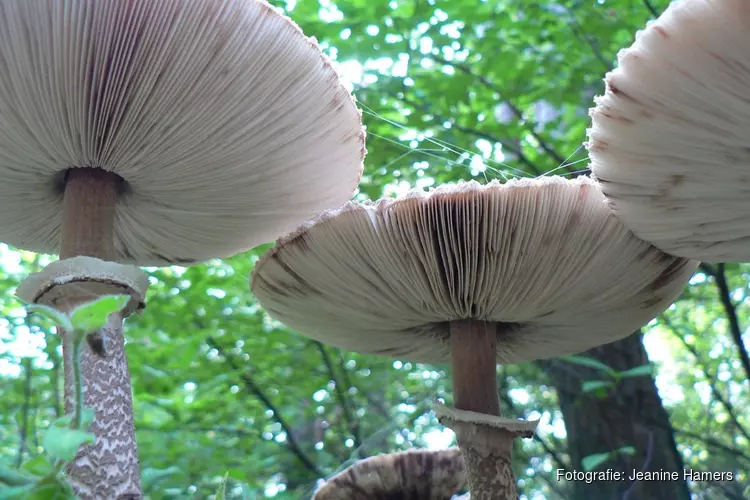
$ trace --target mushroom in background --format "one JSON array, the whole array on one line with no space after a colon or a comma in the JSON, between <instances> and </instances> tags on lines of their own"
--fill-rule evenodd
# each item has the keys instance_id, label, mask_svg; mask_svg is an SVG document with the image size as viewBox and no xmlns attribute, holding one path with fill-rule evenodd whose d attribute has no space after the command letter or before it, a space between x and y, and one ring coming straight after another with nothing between
<instances>
[{"instance_id":1,"label":"mushroom in background","mask_svg":"<svg viewBox=\"0 0 750 500\"><path fill-rule=\"evenodd\" d=\"M612 214L592 179L545 177L481 185L473 181L439 188L427 193L415 191L400 199L385 199L361 204L350 202L337 210L329 211L282 239L257 262L251 281L252 291L267 314L315 340L355 352L388 356L418 362L451 362L455 409L439 404L436 409L440 421L455 431L468 469L471 495L474 500L517 498L511 461L513 437L532 437L538 423L500 418L496 363L511 364L575 353L625 337L666 309L677 298L699 263L668 255L634 236Z\"/></svg>"},{"instance_id":2,"label":"mushroom in background","mask_svg":"<svg viewBox=\"0 0 750 500\"><path fill-rule=\"evenodd\" d=\"M0 196L0 240L20 248L42 252L59 252L60 260L26 279L17 290L19 297L66 311L102 295L127 292L133 300L122 314L113 314L101 333L106 347L103 358L84 345L81 364L86 406L93 408L95 444L83 447L67 472L79 499L141 498L129 372L122 333L123 317L143 307L148 278L135 265L191 264L215 257L227 257L278 237L321 211L345 203L357 187L365 151L360 111L314 40L306 38L297 25L263 1L195 0L92 1L78 0L8 0L0 3ZM72 345L64 333L66 408L72 408Z\"/></svg>"},{"instance_id":3,"label":"mushroom in background","mask_svg":"<svg viewBox=\"0 0 750 500\"><path fill-rule=\"evenodd\" d=\"M467 481L465 466L461 455L457 447L445 450L414 450L380 455L361 460L333 477L317 490L312 500L449 500L458 492L465 488Z\"/></svg>"},{"instance_id":4,"label":"mushroom in background","mask_svg":"<svg viewBox=\"0 0 750 500\"><path fill-rule=\"evenodd\" d=\"M590 168L618 218L638 236L668 253L686 258L720 262L750 262L750 148L747 143L750 130L750 3L745 0L682 0L670 4L662 15L637 34L634 44L618 54L618 67L606 76L606 91L591 111L592 123L587 146L591 160Z\"/></svg>"}]
</instances>

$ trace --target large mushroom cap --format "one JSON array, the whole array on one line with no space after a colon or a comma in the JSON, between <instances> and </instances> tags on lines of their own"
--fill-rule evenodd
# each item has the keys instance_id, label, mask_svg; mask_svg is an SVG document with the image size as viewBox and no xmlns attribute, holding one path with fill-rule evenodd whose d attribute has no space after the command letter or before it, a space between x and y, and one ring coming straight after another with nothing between
<instances>
[{"instance_id":1,"label":"large mushroom cap","mask_svg":"<svg viewBox=\"0 0 750 500\"><path fill-rule=\"evenodd\" d=\"M472 182L439 188L427 194L418 190L399 200L386 199L366 204L351 203L326 214L279 241L255 266L251 289L270 316L313 338L347 350L431 362L450 360L449 321L469 318L504 323L497 345L499 362L512 363L577 352L627 336L669 306L678 297L698 263L667 255L632 235L611 213L595 184L587 178L544 177L483 185Z\"/></svg>"},{"instance_id":2,"label":"large mushroom cap","mask_svg":"<svg viewBox=\"0 0 750 500\"><path fill-rule=\"evenodd\" d=\"M617 216L638 236L673 255L710 261L750 261L750 140L750 93L750 3L745 0L681 0L672 3L662 16L637 34L634 45L620 52L618 67L606 76L607 88L605 95L596 100L588 143L592 171Z\"/></svg>"},{"instance_id":3,"label":"large mushroom cap","mask_svg":"<svg viewBox=\"0 0 750 500\"><path fill-rule=\"evenodd\" d=\"M361 115L352 98L313 39L306 38L298 27L265 2L220 0L4 0L0 7L0 240L25 249L55 253L59 244L64 170L73 167L98 167L115 173L124 179L123 193L117 202L115 221L115 245L120 261L142 264L192 263L214 257L225 257L276 238L326 209L341 205L351 197L359 181L365 151Z\"/></svg>"},{"instance_id":4,"label":"large mushroom cap","mask_svg":"<svg viewBox=\"0 0 750 500\"><path fill-rule=\"evenodd\" d=\"M464 462L458 448L443 450L416 450L380 455L362 460L328 480L313 496L314 500L448 500L466 486L467 478Z\"/></svg>"}]
</instances>

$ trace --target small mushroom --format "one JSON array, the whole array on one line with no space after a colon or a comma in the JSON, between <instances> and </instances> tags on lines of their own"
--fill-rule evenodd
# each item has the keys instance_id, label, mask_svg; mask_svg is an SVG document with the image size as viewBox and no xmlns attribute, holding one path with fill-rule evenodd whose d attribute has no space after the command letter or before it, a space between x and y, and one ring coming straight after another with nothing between
<instances>
[{"instance_id":1,"label":"small mushroom","mask_svg":"<svg viewBox=\"0 0 750 500\"><path fill-rule=\"evenodd\" d=\"M345 203L357 187L365 151L360 110L314 39L306 38L297 25L262 0L182 0L8 0L0 3L0 240L23 249L59 254L61 260L23 282L17 293L26 301L46 303L66 311L106 293L129 293L133 299L130 307L110 318L110 324L99 333L98 353L84 347L81 360L86 406L95 409L95 444L83 447L67 472L79 499L139 499L141 494L133 421L131 387L122 334L123 317L142 307L148 279L135 265L191 264L215 257L227 257L278 237L321 211ZM67 408L72 404L71 340L64 334Z\"/></svg>"},{"instance_id":2,"label":"small mushroom","mask_svg":"<svg viewBox=\"0 0 750 500\"><path fill-rule=\"evenodd\" d=\"M617 68L606 75L606 93L595 101L587 146L591 160L591 170L617 217L638 236L670 254L703 261L750 262L750 222L746 215L750 209L750 152L747 136L750 131L750 102L748 98L750 39L750 3L745 0L680 0L669 5L662 15L637 34L633 45L619 53Z\"/></svg>"},{"instance_id":3,"label":"small mushroom","mask_svg":"<svg viewBox=\"0 0 750 500\"><path fill-rule=\"evenodd\" d=\"M451 362L455 409L437 406L439 419L455 430L469 470L472 499L478 500L516 498L511 456L513 436L532 436L538 422L503 419L500 415L496 362L510 364L578 352L625 337L667 308L679 295L699 263L666 254L634 236L612 214L592 179L584 177L572 180L553 176L482 185L472 182L438 188L429 193L414 191L401 199L358 204L352 202L319 217L282 239L256 263L250 287L268 315L321 342L356 352L396 357L418 362Z\"/></svg>"},{"instance_id":4,"label":"small mushroom","mask_svg":"<svg viewBox=\"0 0 750 500\"><path fill-rule=\"evenodd\" d=\"M467 481L465 466L461 454L456 447L445 450L412 450L376 456L361 460L328 480L313 496L313 500L447 500L465 488Z\"/></svg>"}]
</instances>

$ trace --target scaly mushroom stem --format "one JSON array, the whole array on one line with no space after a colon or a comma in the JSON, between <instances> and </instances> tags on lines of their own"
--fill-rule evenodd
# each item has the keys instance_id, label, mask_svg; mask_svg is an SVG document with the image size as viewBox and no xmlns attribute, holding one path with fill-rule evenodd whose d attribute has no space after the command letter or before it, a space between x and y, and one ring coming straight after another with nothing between
<instances>
[{"instance_id":1,"label":"scaly mushroom stem","mask_svg":"<svg viewBox=\"0 0 750 500\"><path fill-rule=\"evenodd\" d=\"M479 321L469 319L450 322L454 403L456 409L499 417L500 412L496 366L498 323ZM516 481L512 466L512 455L514 434L505 430L477 423L456 421L452 426L468 470L471 500L517 500Z\"/></svg>"},{"instance_id":2,"label":"scaly mushroom stem","mask_svg":"<svg viewBox=\"0 0 750 500\"><path fill-rule=\"evenodd\" d=\"M107 498L122 500L136 500L142 498L134 427L131 384L122 331L123 317L119 312L110 316L108 324L98 333L105 345L106 357L99 356L84 342L81 349L80 368L84 390L84 406L94 409L95 419L89 430L96 435L95 444L83 446L67 471L76 494L83 500ZM114 209L122 180L114 174L95 168L75 168L67 171L63 208L60 250L60 259L78 256L88 256L110 261L114 259ZM75 400L75 384L73 375L74 353L73 340L70 335L63 335L66 412L73 411ZM61 305L70 310L81 304L68 302Z\"/></svg>"}]
</instances>

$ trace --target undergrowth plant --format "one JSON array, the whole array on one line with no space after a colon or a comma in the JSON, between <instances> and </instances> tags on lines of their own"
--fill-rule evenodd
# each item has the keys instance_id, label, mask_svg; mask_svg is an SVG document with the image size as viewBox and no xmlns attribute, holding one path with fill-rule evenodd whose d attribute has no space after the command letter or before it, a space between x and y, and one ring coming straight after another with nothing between
<instances>
[{"instance_id":1,"label":"undergrowth plant","mask_svg":"<svg viewBox=\"0 0 750 500\"><path fill-rule=\"evenodd\" d=\"M74 346L74 364L73 371L75 386L75 398L73 412L53 421L45 433L42 444L45 453L31 457L16 467L0 463L0 500L78 500L65 475L65 468L75 457L80 447L85 444L94 442L96 436L87 430L95 418L93 410L83 406L83 390L80 366L80 355L84 340L105 326L110 315L123 309L131 298L126 295L108 295L82 305L73 310L69 315L47 306L34 304L26 306L29 313L36 313L52 321L56 327L73 336ZM227 475L225 475L214 498L218 500L225 500Z\"/></svg>"},{"instance_id":2,"label":"undergrowth plant","mask_svg":"<svg viewBox=\"0 0 750 500\"><path fill-rule=\"evenodd\" d=\"M27 306L29 313L36 313L52 321L58 329L64 330L68 335L72 335L74 343L74 367L75 397L73 412L53 421L45 433L42 443L44 453L30 458L16 468L0 464L0 499L57 500L71 500L77 498L65 477L65 466L74 459L79 448L85 443L93 443L95 436L88 429L94 418L93 409L83 407L83 391L80 367L80 355L83 341L89 335L93 334L103 327L112 313L122 310L131 298L126 295L109 295L79 306L68 315L50 307L36 304Z\"/></svg>"}]
</instances>

